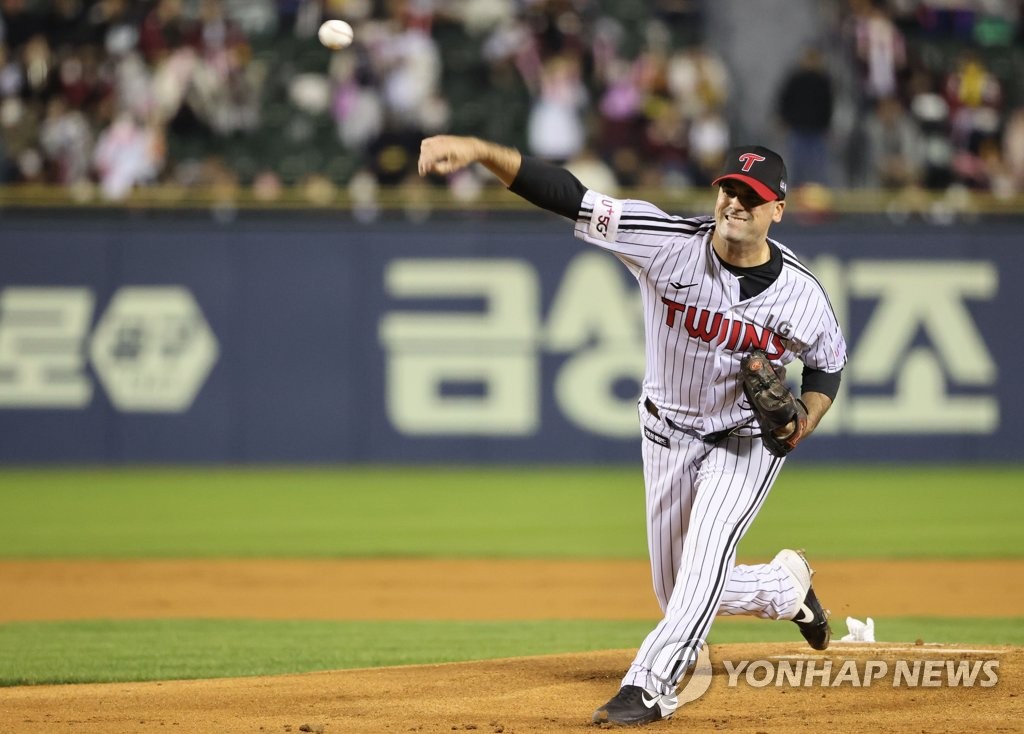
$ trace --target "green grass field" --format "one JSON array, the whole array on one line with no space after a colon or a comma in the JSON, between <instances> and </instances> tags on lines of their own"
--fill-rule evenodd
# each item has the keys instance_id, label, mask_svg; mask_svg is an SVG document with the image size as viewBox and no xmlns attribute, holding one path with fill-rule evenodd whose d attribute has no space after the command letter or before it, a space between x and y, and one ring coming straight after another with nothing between
<instances>
[{"instance_id":1,"label":"green grass field","mask_svg":"<svg viewBox=\"0 0 1024 734\"><path fill-rule=\"evenodd\" d=\"M639 468L436 469L418 468L38 470L0 470L0 558L290 557L417 556L452 557L644 558L643 491ZM215 620L51 622L0 624L0 685L252 675L524 655L636 646L651 626L641 622L277 622ZM1024 468L798 467L787 468L740 550L740 557L773 555L781 541L810 548L821 558L1021 558L1024 554L1019 529L1024 523ZM1024 644L1024 620L896 619L884 619L887 639ZM711 642L792 639L790 625L726 623L714 627Z\"/></svg>"},{"instance_id":2,"label":"green grass field","mask_svg":"<svg viewBox=\"0 0 1024 734\"><path fill-rule=\"evenodd\" d=\"M135 620L0 624L0 686L54 683L112 682L268 675L324 670L447 662L609 649L634 649L656 623L639 621L563 620L519 622L444 622L355 622L216 620ZM930 642L1024 644L1024 626L1019 619L980 619L892 618L884 620L886 639L911 641L923 636ZM720 619L711 630L710 644L768 641L797 642L791 623ZM839 636L846 631L841 621L834 625Z\"/></svg>"},{"instance_id":3,"label":"green grass field","mask_svg":"<svg viewBox=\"0 0 1024 734\"><path fill-rule=\"evenodd\" d=\"M642 479L639 468L601 468L524 469L520 470L403 468L313 469L204 469L0 471L0 557L320 557L381 556L645 558ZM935 558L1021 557L1024 551L1020 530L1024 522L1024 468L799 467L785 470L741 548L741 555L774 555L781 537L824 558L899 557Z\"/></svg>"}]
</instances>

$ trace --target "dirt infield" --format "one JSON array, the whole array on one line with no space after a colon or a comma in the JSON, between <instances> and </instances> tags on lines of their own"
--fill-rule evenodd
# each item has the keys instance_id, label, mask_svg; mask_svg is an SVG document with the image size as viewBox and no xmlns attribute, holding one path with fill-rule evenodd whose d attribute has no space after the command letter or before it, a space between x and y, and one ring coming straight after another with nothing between
<instances>
[{"instance_id":1,"label":"dirt infield","mask_svg":"<svg viewBox=\"0 0 1024 734\"><path fill-rule=\"evenodd\" d=\"M0 622L102 618L224 618L389 620L412 619L482 620L549 619L653 619L659 616L645 561L350 559L332 560L0 561ZM1007 583L1007 579L1024 577L1024 560L974 561L851 561L815 562L815 587L839 620L849 616L1024 617L1024 585Z\"/></svg>"},{"instance_id":2,"label":"dirt infield","mask_svg":"<svg viewBox=\"0 0 1024 734\"><path fill-rule=\"evenodd\" d=\"M143 732L278 733L477 732L481 734L553 734L557 732L594 730L588 722L592 709L617 690L619 679L633 652L621 651L273 677L156 683L0 688L0 731L32 733L55 731L94 734ZM897 658L913 661L999 661L999 682L993 687L893 687L893 672L866 688L846 684L835 687L752 687L741 674L732 688L723 661L773 660L790 655L792 664L814 658L822 668L826 659L799 645L723 645L711 649L714 666L713 684L704 696L682 708L672 720L650 726L652 732L728 731L732 734L852 732L904 733L909 732L1022 732L1019 719L1024 655L1019 648L973 649L969 652L924 647L893 650L883 645L833 650L833 670L840 670L845 659L884 661L893 669Z\"/></svg>"},{"instance_id":3,"label":"dirt infield","mask_svg":"<svg viewBox=\"0 0 1024 734\"><path fill-rule=\"evenodd\" d=\"M244 561L0 561L0 621L102 618L242 617L272 619L651 619L657 616L643 562L371 560ZM115 732L355 732L548 732L588 731L590 711L615 691L632 650L259 678L125 684L0 688L0 732L97 734ZM824 655L797 643L715 646L713 684L705 695L650 731L809 732L845 731L1024 732L1020 716L1024 652L1020 648L948 647L912 643L836 644ZM854 562L817 562L816 586L839 620L847 615L1024 616L1024 588L1005 579L1022 577L1024 562ZM776 667L832 664L829 682L852 665L854 669L839 685L824 686L819 675L810 686L756 685L764 678L728 675L739 661L760 661ZM942 685L962 663L975 670L987 660L997 682L981 673L972 687ZM897 660L918 668L917 685L893 684ZM888 671L873 681L865 677L867 661Z\"/></svg>"}]
</instances>

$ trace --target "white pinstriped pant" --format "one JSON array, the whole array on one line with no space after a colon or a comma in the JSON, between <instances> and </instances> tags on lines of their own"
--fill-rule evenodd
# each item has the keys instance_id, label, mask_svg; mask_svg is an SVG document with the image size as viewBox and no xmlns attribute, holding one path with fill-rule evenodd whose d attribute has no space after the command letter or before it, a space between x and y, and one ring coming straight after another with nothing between
<instances>
[{"instance_id":1,"label":"white pinstriped pant","mask_svg":"<svg viewBox=\"0 0 1024 734\"><path fill-rule=\"evenodd\" d=\"M642 450L645 480L648 542L655 593L665 616L645 639L622 682L669 694L703 645L715 615L745 614L774 619L793 617L801 600L786 571L774 564L735 565L737 546L756 516L784 462L767 452L758 438L730 437L713 446L672 428L648 412L641 403L639 407L641 426L668 440L668 448L644 436Z\"/></svg>"}]
</instances>

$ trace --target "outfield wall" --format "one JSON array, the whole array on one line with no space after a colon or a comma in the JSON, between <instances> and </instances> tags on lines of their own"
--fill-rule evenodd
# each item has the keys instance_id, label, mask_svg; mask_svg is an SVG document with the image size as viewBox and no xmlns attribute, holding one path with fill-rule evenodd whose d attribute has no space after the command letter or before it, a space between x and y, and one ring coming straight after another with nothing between
<instances>
[{"instance_id":1,"label":"outfield wall","mask_svg":"<svg viewBox=\"0 0 1024 734\"><path fill-rule=\"evenodd\" d=\"M636 400L642 368L642 330L635 282L618 260L573 240L570 224L549 214L442 215L416 222L402 216L363 225L340 213L242 214L227 224L204 214L127 215L62 211L6 216L0 248L0 460L7 462L637 462ZM900 226L865 220L817 224L785 223L773 233L797 252L827 286L852 348L842 394L820 430L798 453L810 460L1019 461L1024 385L1009 368L1024 361L1019 318L1024 308L1021 222L982 221L945 226L922 223Z\"/></svg>"}]
</instances>

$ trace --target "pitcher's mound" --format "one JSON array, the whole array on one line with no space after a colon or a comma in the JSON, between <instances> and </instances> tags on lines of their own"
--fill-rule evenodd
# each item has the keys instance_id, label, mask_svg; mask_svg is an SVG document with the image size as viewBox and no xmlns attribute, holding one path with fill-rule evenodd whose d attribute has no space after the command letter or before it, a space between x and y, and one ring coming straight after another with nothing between
<instances>
[{"instance_id":1,"label":"pitcher's mound","mask_svg":"<svg viewBox=\"0 0 1024 734\"><path fill-rule=\"evenodd\" d=\"M0 688L0 731L96 733L102 732L323 733L427 732L540 733L595 730L589 721L592 711L615 693L633 652L618 651L333 672L274 677L121 684ZM1024 730L1020 719L1024 649L1011 647L949 646L908 643L836 644L824 654L796 644L719 645L712 648L713 680L707 694L681 708L672 720L651 725L649 731L801 732L860 731L883 732L988 732Z\"/></svg>"}]
</instances>

